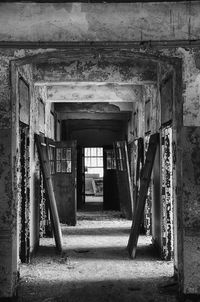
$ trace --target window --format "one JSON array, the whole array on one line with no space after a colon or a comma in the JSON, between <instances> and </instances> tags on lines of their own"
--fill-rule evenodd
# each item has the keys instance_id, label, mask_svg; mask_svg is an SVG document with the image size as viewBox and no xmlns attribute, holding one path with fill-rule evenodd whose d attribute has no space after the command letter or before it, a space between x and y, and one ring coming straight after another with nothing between
<instances>
[{"instance_id":1,"label":"window","mask_svg":"<svg viewBox=\"0 0 200 302\"><path fill-rule=\"evenodd\" d=\"M56 172L59 173L71 173L72 171L72 159L71 148L56 148Z\"/></svg>"},{"instance_id":2,"label":"window","mask_svg":"<svg viewBox=\"0 0 200 302\"><path fill-rule=\"evenodd\" d=\"M55 159L54 161L55 157L55 146L51 145L48 145L48 152L50 167L50 173L51 175L55 174Z\"/></svg>"},{"instance_id":3,"label":"window","mask_svg":"<svg viewBox=\"0 0 200 302\"><path fill-rule=\"evenodd\" d=\"M106 169L108 170L112 170L116 169L116 162L114 154L114 151L112 150L106 150Z\"/></svg>"},{"instance_id":4,"label":"window","mask_svg":"<svg viewBox=\"0 0 200 302\"><path fill-rule=\"evenodd\" d=\"M85 148L84 151L85 159L85 163L86 173L96 173L100 175L101 178L103 175L103 148L99 148L101 147L97 148Z\"/></svg>"}]
</instances>

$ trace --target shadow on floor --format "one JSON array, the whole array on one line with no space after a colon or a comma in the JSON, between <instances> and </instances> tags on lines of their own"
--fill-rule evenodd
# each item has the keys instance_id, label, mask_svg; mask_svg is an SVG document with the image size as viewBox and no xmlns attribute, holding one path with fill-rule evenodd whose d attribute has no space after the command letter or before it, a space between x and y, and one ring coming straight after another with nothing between
<instances>
[{"instance_id":1,"label":"shadow on floor","mask_svg":"<svg viewBox=\"0 0 200 302\"><path fill-rule=\"evenodd\" d=\"M130 233L130 228L125 228L121 227L117 228L107 227L86 228L72 227L62 227L62 232L63 236L73 235L76 236L82 236L80 235L87 236L123 236L124 234L128 237Z\"/></svg>"},{"instance_id":2,"label":"shadow on floor","mask_svg":"<svg viewBox=\"0 0 200 302\"><path fill-rule=\"evenodd\" d=\"M177 296L177 289L174 285L174 280L171 278L166 278L161 280L157 278L152 278L148 280L147 278L141 278L137 280L130 280L124 279L99 281L95 282L91 280L66 282L63 280L51 280L51 282L45 280L45 276L44 276L37 280L31 279L21 281L18 288L18 301L23 302L41 302L39 301L48 302L52 301L59 302L174 302L178 301ZM163 294L163 289L167 289L168 289Z\"/></svg>"},{"instance_id":3,"label":"shadow on floor","mask_svg":"<svg viewBox=\"0 0 200 302\"><path fill-rule=\"evenodd\" d=\"M91 212L95 211L98 212L103 210L103 202L94 202L96 201L92 202L90 201L91 202L87 202L81 207L82 208L78 210L80 211L84 211Z\"/></svg>"},{"instance_id":4,"label":"shadow on floor","mask_svg":"<svg viewBox=\"0 0 200 302\"><path fill-rule=\"evenodd\" d=\"M61 257L69 257L79 259L94 259L101 260L99 259L108 260L120 260L134 262L134 259L130 259L128 253L126 246L116 246L102 247L104 246L98 247L88 247L76 248L66 247L63 251ZM137 248L136 261L153 261L160 260L159 255L157 251L153 245L141 245ZM33 257L32 261L34 264L34 260L37 259L37 262L44 261L50 257L56 261L60 259L60 255L57 251L55 247L51 246L40 246L37 253L36 257Z\"/></svg>"}]
</instances>

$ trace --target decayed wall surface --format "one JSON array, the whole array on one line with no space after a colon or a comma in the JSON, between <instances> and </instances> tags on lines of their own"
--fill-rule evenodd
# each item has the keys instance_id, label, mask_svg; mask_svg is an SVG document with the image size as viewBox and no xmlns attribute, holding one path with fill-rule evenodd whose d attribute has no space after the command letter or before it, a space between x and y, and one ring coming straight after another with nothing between
<instances>
[{"instance_id":1,"label":"decayed wall surface","mask_svg":"<svg viewBox=\"0 0 200 302\"><path fill-rule=\"evenodd\" d=\"M16 236L16 209L12 201L12 191L11 189L12 185L11 162L11 107L10 98L9 75L9 61L13 54L5 51L1 51L0 64L0 197L0 246L0 296L9 296L12 292L12 287L15 282L16 276L16 268L13 272L11 258L16 259L14 256L17 250L15 246L16 244Z\"/></svg>"},{"instance_id":2,"label":"decayed wall surface","mask_svg":"<svg viewBox=\"0 0 200 302\"><path fill-rule=\"evenodd\" d=\"M193 293L200 292L199 277L199 270L200 264L199 262L200 256L200 193L199 189L200 183L200 156L199 158L200 150L200 127L183 127L183 162L185 163L183 166L183 204L184 208L183 213L184 214L183 218L184 228L183 232L184 240L183 250L184 256L184 267L185 271L184 286L184 293Z\"/></svg>"},{"instance_id":3,"label":"decayed wall surface","mask_svg":"<svg viewBox=\"0 0 200 302\"><path fill-rule=\"evenodd\" d=\"M100 4L96 3L92 4L82 3L51 3L29 3L11 3L1 4L0 15L0 26L1 30L0 41L92 41L131 41L135 40L139 41L150 40L175 40L200 39L199 24L200 2L185 1L180 3L129 3L125 4L119 3Z\"/></svg>"},{"instance_id":4,"label":"decayed wall surface","mask_svg":"<svg viewBox=\"0 0 200 302\"><path fill-rule=\"evenodd\" d=\"M27 113L28 118L27 119L29 126L29 161L30 159L29 166L29 180L28 180L30 192L29 218L30 242L30 253L37 246L38 242L38 236L39 232L38 225L38 208L39 206L37 198L38 194L38 190L36 191L35 189L38 183L38 174L35 169L37 167L31 163L35 163L34 140L34 135L37 118L37 103L35 102L35 98L33 85L32 74L32 69L31 65L24 65L18 67L18 73L20 77L21 75L28 85L29 89L30 113ZM17 137L17 146L21 145L20 144L20 137ZM18 79L16 79L17 83L16 85L18 88ZM17 95L20 94L18 90ZM30 120L28 119L30 115Z\"/></svg>"},{"instance_id":5,"label":"decayed wall surface","mask_svg":"<svg viewBox=\"0 0 200 302\"><path fill-rule=\"evenodd\" d=\"M123 82L132 84L132 83L142 81L156 81L156 63L149 60L139 58L133 61L133 58L123 56L123 52L120 54L119 50L113 51L98 50L98 54L93 50L89 51L81 50L79 47L75 56L73 50L65 53L61 53L60 58L55 54L55 59L48 62L36 64L34 75L34 81L82 81L117 82L115 83Z\"/></svg>"},{"instance_id":6,"label":"decayed wall surface","mask_svg":"<svg viewBox=\"0 0 200 302\"><path fill-rule=\"evenodd\" d=\"M12 157L12 135L11 94L10 71L10 62L11 60L25 55L25 51L1 49L0 52L0 194L0 263L0 297L12 296L16 284L18 269L18 253L19 243L17 239L17 203L18 199L16 198L18 189L17 185L19 182L19 174L13 175L13 169L15 169L19 159L19 145L14 152L15 156ZM31 251L37 245L38 237L37 221L38 209L37 201L35 197L35 187L37 184L37 179L38 171L34 170L36 166L32 165L30 182L31 195L30 214L30 231ZM34 133L39 131L38 116L38 106L37 102L34 102L34 92L32 87L30 87L31 109L32 114L31 114L30 145L31 143L30 153L31 161L35 164L35 157L33 143L33 137ZM30 85L31 86L32 80L32 75L30 66L19 67L19 72ZM13 135L17 135L17 145L19 142L19 138L17 132ZM33 51L26 51L30 54ZM49 112L47 109L47 117Z\"/></svg>"},{"instance_id":7,"label":"decayed wall surface","mask_svg":"<svg viewBox=\"0 0 200 302\"><path fill-rule=\"evenodd\" d=\"M113 4L89 4L71 3L65 4L1 3L0 8L0 42L16 42L39 41L43 42L102 41L136 41L163 40L174 41L178 40L199 39L200 33L199 15L200 11L200 2L185 2L177 3ZM183 146L184 159L182 165L184 181L184 187L182 205L184 209L183 232L183 248L184 262L183 270L184 292L191 293L200 293L198 282L199 274L199 235L196 231L198 226L197 213L199 213L198 190L198 184L196 175L198 163L197 158L193 154L199 150L199 140L200 134L197 128L200 122L199 109L199 50L187 50L183 48L158 51L161 53L173 57L183 58L183 82L184 110L183 119L185 128L182 135L183 143L189 148L190 152ZM16 206L13 202L11 176L11 111L9 71L9 64L11 59L33 53L37 53L41 50L30 51L8 50L4 47L0 52L0 146L1 150L0 165L0 182L1 186L0 213L1 242L0 251L0 296L12 296L14 283L17 274L16 257L16 234L15 230L16 222ZM190 126L194 126L195 139L191 141ZM150 51L146 50L146 54L155 52L151 49ZM194 261L191 262L191 250Z\"/></svg>"},{"instance_id":8,"label":"decayed wall surface","mask_svg":"<svg viewBox=\"0 0 200 302\"><path fill-rule=\"evenodd\" d=\"M180 47L176 52L183 58L183 123L184 127L182 133L182 170L183 176L182 207L183 219L182 221L178 220L178 226L182 225L183 257L183 290L186 294L191 293L195 294L200 293L199 280L200 276L199 269L199 251L200 247L199 234L199 213L200 209L199 196L199 163L198 154L200 154L200 133L199 128L200 124L199 107L199 81L200 71L198 62L199 52L198 50L186 50Z\"/></svg>"},{"instance_id":9,"label":"decayed wall surface","mask_svg":"<svg viewBox=\"0 0 200 302\"><path fill-rule=\"evenodd\" d=\"M6 257L7 257L9 264L8 266L4 265L5 263L2 266L2 271L7 269L7 278L4 278L5 286L1 287L6 289L5 290L5 291L1 294L5 296L7 295L9 296L12 292L11 286L15 283L10 282L11 278L10 277L12 273L12 268L10 263L10 257L12 257L12 255L11 254L9 258L8 254ZM14 55L14 51L13 50L12 56L9 57L8 54L5 58L5 59L7 63L6 67L7 72L9 72L9 66L8 66L10 58L16 57L22 55L26 55L24 54L26 53L17 51ZM10 94L5 94L3 99L1 99L5 101L6 106L4 108L4 104L2 107L4 111L7 107L9 103L10 98ZM194 99L189 98L185 98L184 101L184 106L187 106L189 104L193 105ZM4 83L3 90L2 91L6 92L6 88L8 92L9 90L9 84L8 77L7 77ZM176 56L180 57L180 51L182 56L182 54L183 50L178 49L180 50L174 50L173 55L174 56L178 55ZM184 115L185 121L189 119L188 116L189 118L190 111L188 112L184 111ZM193 290L194 292L198 292L195 282L193 285ZM187 89L189 85L187 81L188 80L185 76L185 84L186 89ZM196 270L196 266L192 267L189 269L195 272ZM188 277L187 276L187 272L185 269L184 274L184 278ZM2 76L5 77L5 69L3 69ZM5 119L7 118L8 114L7 110L5 113ZM9 166L10 168L10 164L9 162L7 166L8 167L8 171L10 174ZM27 51L28 54L34 53L34 51ZM187 63L188 64L186 60L184 62L184 66L189 66L185 64ZM8 236L8 241L11 241L10 236ZM15 276L17 271L15 268L14 270ZM2 68L4 68L3 67L5 63L3 61ZM8 122L8 127L12 126ZM5 206L6 202L5 203L5 204L3 202L3 207ZM198 119L196 119L196 123L198 123ZM3 50L4 54L5 53L7 51ZM9 215L11 213L9 208ZM193 56L191 52L190 56ZM17 251L13 250L13 253ZM1 180L4 182L4 179ZM189 54L189 52L186 53ZM164 53L166 52L165 50ZM171 55L171 50L170 53ZM185 94L185 89L184 92ZM14 240L13 243L14 245Z\"/></svg>"}]
</instances>

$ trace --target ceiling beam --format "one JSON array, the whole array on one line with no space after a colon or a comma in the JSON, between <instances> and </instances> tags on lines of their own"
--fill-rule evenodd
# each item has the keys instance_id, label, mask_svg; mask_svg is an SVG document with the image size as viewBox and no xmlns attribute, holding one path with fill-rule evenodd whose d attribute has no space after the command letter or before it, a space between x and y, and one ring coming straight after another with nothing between
<instances>
[{"instance_id":1,"label":"ceiling beam","mask_svg":"<svg viewBox=\"0 0 200 302\"><path fill-rule=\"evenodd\" d=\"M141 86L134 85L128 84L124 85L120 85L111 83L106 83L103 85L99 85L87 84L78 86L73 84L65 86L59 85L61 86L47 86L47 100L50 102L96 102L94 103L101 102L136 102L140 101L141 97Z\"/></svg>"}]
</instances>

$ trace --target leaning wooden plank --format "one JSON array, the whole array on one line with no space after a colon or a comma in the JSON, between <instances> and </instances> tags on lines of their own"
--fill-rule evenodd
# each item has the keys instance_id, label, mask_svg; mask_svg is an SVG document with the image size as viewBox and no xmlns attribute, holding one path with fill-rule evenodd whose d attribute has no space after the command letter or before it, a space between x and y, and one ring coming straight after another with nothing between
<instances>
[{"instance_id":1,"label":"leaning wooden plank","mask_svg":"<svg viewBox=\"0 0 200 302\"><path fill-rule=\"evenodd\" d=\"M143 169L141 173L140 187L139 194L139 198L137 208L134 214L131 230L128 245L128 251L131 258L135 258L136 254L137 244L139 235L140 225L142 221L143 214L149 185L155 157L157 146L159 139L159 134L157 133L152 135L151 135L147 152L145 162Z\"/></svg>"},{"instance_id":2,"label":"leaning wooden plank","mask_svg":"<svg viewBox=\"0 0 200 302\"><path fill-rule=\"evenodd\" d=\"M44 178L45 189L48 196L49 206L50 211L54 235L57 249L60 252L62 252L62 234L59 220L56 202L54 193L53 188L53 186L50 174L50 169L49 162L47 154L47 149L46 145L43 144L43 138L38 135L35 135L35 138L37 147L42 171Z\"/></svg>"}]
</instances>

